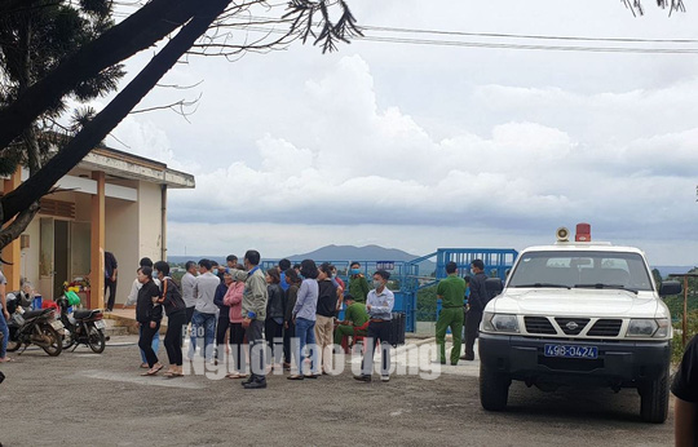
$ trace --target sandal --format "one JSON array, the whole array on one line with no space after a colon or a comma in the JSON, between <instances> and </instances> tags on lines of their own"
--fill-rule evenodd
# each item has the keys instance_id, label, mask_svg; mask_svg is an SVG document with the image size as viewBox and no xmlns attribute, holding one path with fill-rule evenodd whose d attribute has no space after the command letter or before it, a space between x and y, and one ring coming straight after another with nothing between
<instances>
[{"instance_id":1,"label":"sandal","mask_svg":"<svg viewBox=\"0 0 698 447\"><path fill-rule=\"evenodd\" d=\"M157 374L164 366L163 365L159 365L159 367L154 367L145 372L140 375L144 376L153 376Z\"/></svg>"},{"instance_id":2,"label":"sandal","mask_svg":"<svg viewBox=\"0 0 698 447\"><path fill-rule=\"evenodd\" d=\"M0 359L0 363L10 363L15 362L15 360L14 358L6 357L2 359Z\"/></svg>"},{"instance_id":3,"label":"sandal","mask_svg":"<svg viewBox=\"0 0 698 447\"><path fill-rule=\"evenodd\" d=\"M299 375L298 374L294 375L291 375L286 378L289 380L304 380L305 377L303 375Z\"/></svg>"}]
</instances>

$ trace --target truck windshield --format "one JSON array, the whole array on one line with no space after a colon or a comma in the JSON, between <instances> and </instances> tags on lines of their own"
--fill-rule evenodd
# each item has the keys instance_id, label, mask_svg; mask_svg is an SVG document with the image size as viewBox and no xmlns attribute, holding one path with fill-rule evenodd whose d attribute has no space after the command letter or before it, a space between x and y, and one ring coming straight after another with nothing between
<instances>
[{"instance_id":1,"label":"truck windshield","mask_svg":"<svg viewBox=\"0 0 698 447\"><path fill-rule=\"evenodd\" d=\"M648 270L642 257L636 253L597 251L542 251L524 253L509 279L508 287L525 287L542 288L549 287L616 289L626 289L634 292L641 291L652 291L652 285Z\"/></svg>"}]
</instances>

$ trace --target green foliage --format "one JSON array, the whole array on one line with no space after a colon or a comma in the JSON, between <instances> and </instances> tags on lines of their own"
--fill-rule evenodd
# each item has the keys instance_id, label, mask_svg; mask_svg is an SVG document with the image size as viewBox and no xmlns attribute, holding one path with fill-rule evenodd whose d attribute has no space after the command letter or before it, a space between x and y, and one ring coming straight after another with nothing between
<instances>
[{"instance_id":1,"label":"green foliage","mask_svg":"<svg viewBox=\"0 0 698 447\"><path fill-rule=\"evenodd\" d=\"M683 316L684 303L684 299L683 295L673 295L665 298L665 302L669 309L673 321L681 320ZM687 302L688 313L698 311L698 295L689 295Z\"/></svg>"},{"instance_id":2,"label":"green foliage","mask_svg":"<svg viewBox=\"0 0 698 447\"><path fill-rule=\"evenodd\" d=\"M678 321L673 324L674 330L672 349L672 362L676 364L681 361L684 352L684 348L682 340L682 321ZM698 335L698 311L694 311L687 313L687 341L690 341L694 336Z\"/></svg>"},{"instance_id":3,"label":"green foliage","mask_svg":"<svg viewBox=\"0 0 698 447\"><path fill-rule=\"evenodd\" d=\"M181 280L184 275L186 272L183 270L175 270L177 271L172 271L171 275L170 275L177 285L181 287Z\"/></svg>"},{"instance_id":4,"label":"green foliage","mask_svg":"<svg viewBox=\"0 0 698 447\"><path fill-rule=\"evenodd\" d=\"M84 0L80 2L47 0L31 1L30 6L20 6L4 11L0 16L0 107L10 104L26 90L53 70L65 59L87 43L95 39L114 24L111 18L113 1L109 0ZM121 64L111 67L80 83L61 100L51 105L45 113L37 120L32 128L5 150L0 158L0 173L6 174L13 171L18 163L31 167L48 157L52 149L63 145L63 139L45 140L41 135L49 131L68 130L56 124L56 120L66 112L67 102L72 98L82 102L102 96L116 89L118 81L124 74ZM33 146L39 151L32 151Z\"/></svg>"},{"instance_id":5,"label":"green foliage","mask_svg":"<svg viewBox=\"0 0 698 447\"><path fill-rule=\"evenodd\" d=\"M679 321L683 318L684 300L684 296L683 292L679 295L667 296L664 300L669 308L673 321ZM698 311L698 278L688 277L687 298L687 309L689 313L696 311ZM679 281L683 284L683 278L679 277L674 277L670 279ZM698 273L698 268L693 268L687 273ZM662 281L661 278L657 283L659 287Z\"/></svg>"},{"instance_id":6,"label":"green foliage","mask_svg":"<svg viewBox=\"0 0 698 447\"><path fill-rule=\"evenodd\" d=\"M434 286L426 287L417 291L417 321L436 321L437 299L436 290L437 288L435 284Z\"/></svg>"}]
</instances>

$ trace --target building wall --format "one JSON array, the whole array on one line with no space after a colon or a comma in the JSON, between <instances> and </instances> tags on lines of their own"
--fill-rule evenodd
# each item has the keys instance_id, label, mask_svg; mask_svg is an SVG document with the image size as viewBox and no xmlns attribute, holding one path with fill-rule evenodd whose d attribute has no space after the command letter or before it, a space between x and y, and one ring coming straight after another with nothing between
<instances>
[{"instance_id":1,"label":"building wall","mask_svg":"<svg viewBox=\"0 0 698 447\"><path fill-rule=\"evenodd\" d=\"M162 258L163 231L162 212L162 193L160 185L142 181L112 179L113 183L123 186L137 188L138 194L137 202L106 197L105 216L105 250L114 252L119 264L119 279L117 289L117 303L125 303L140 258L147 256L156 262ZM90 273L90 230L92 199L89 193L66 191L51 195L51 199L71 202L75 203L75 219L69 223L69 241L68 280ZM31 282L46 299L52 296L52 280L48 279L41 281L40 274L41 242L41 226L40 219L50 217L39 214L29 225L23 234L29 236L29 247L21 250L21 261L20 274Z\"/></svg>"},{"instance_id":2,"label":"building wall","mask_svg":"<svg viewBox=\"0 0 698 447\"><path fill-rule=\"evenodd\" d=\"M118 269L116 303L124 303L127 298L132 280L134 278L140 257L139 248L139 228L138 224L139 208L137 203L117 199L107 198L105 206L105 250L113 253L118 263Z\"/></svg>"},{"instance_id":3,"label":"building wall","mask_svg":"<svg viewBox=\"0 0 698 447\"><path fill-rule=\"evenodd\" d=\"M162 236L161 201L161 190L160 185L140 181L138 191L139 223L139 245L140 257L148 256L155 262L161 259Z\"/></svg>"},{"instance_id":4,"label":"building wall","mask_svg":"<svg viewBox=\"0 0 698 447\"><path fill-rule=\"evenodd\" d=\"M23 249L21 252L21 275L29 280L35 288L39 288L39 263L40 241L40 231L39 219L35 218L28 226L23 234L29 235L29 248Z\"/></svg>"}]
</instances>

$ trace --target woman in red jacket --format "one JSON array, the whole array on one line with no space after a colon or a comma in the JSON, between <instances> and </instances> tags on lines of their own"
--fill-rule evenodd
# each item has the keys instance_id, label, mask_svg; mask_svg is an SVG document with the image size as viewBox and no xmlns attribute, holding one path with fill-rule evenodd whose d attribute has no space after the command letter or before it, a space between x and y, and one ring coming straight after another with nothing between
<instances>
[{"instance_id":1,"label":"woman in red jacket","mask_svg":"<svg viewBox=\"0 0 698 447\"><path fill-rule=\"evenodd\" d=\"M223 299L224 304L230 307L229 315L230 323L230 342L232 346L233 356L235 363L235 372L228 374L226 377L233 379L241 379L247 377L245 362L244 342L245 330L242 326L242 301L245 284L248 273L242 270L232 269L230 271L233 281Z\"/></svg>"}]
</instances>

